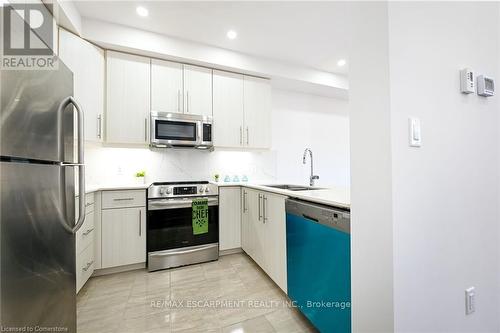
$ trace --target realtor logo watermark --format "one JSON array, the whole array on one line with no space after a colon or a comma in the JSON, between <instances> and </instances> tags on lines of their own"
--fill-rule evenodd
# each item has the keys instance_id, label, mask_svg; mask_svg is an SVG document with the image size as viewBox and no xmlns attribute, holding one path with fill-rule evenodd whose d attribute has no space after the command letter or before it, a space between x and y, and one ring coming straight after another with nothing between
<instances>
[{"instance_id":1,"label":"realtor logo watermark","mask_svg":"<svg viewBox=\"0 0 500 333\"><path fill-rule=\"evenodd\" d=\"M29 3L12 3L1 6L2 30L2 48L1 61L0 65L2 70L52 70L57 68L57 58L53 52L54 40L54 25L52 17L53 4Z\"/></svg>"}]
</instances>

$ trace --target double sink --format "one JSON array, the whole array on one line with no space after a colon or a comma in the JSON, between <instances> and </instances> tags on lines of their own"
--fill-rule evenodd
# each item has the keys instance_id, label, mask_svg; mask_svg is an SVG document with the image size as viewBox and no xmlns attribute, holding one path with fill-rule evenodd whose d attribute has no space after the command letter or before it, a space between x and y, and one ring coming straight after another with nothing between
<instances>
[{"instance_id":1,"label":"double sink","mask_svg":"<svg viewBox=\"0 0 500 333\"><path fill-rule=\"evenodd\" d=\"M263 185L263 186L280 189L292 191L301 191L314 190L318 190L322 189L322 188L307 186L300 185L282 184L273 185L275 184L271 185Z\"/></svg>"}]
</instances>

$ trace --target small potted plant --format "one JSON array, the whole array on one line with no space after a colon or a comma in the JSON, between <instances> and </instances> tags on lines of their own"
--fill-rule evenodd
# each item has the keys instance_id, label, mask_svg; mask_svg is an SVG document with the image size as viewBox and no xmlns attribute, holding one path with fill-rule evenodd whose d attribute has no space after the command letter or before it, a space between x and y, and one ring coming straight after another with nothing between
<instances>
[{"instance_id":1,"label":"small potted plant","mask_svg":"<svg viewBox=\"0 0 500 333\"><path fill-rule=\"evenodd\" d=\"M220 175L219 174L215 174L214 177L215 182L219 182Z\"/></svg>"},{"instance_id":2,"label":"small potted plant","mask_svg":"<svg viewBox=\"0 0 500 333\"><path fill-rule=\"evenodd\" d=\"M135 173L136 184L145 184L145 174L146 174L145 170L142 170Z\"/></svg>"}]
</instances>

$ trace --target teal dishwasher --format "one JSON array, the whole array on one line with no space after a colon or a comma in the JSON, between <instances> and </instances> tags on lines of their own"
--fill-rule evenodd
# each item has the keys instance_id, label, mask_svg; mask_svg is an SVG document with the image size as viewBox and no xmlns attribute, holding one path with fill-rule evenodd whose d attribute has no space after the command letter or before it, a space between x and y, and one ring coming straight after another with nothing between
<instances>
[{"instance_id":1,"label":"teal dishwasher","mask_svg":"<svg viewBox=\"0 0 500 333\"><path fill-rule=\"evenodd\" d=\"M351 332L351 306L350 251L350 211L294 199L286 199L287 282L289 297L299 309L321 333L343 333Z\"/></svg>"}]
</instances>

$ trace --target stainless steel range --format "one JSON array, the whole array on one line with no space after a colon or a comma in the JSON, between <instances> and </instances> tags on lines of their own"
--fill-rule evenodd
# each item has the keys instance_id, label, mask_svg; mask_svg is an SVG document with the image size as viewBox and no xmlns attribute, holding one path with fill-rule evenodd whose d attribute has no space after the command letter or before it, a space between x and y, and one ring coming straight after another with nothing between
<instances>
[{"instance_id":1,"label":"stainless steel range","mask_svg":"<svg viewBox=\"0 0 500 333\"><path fill-rule=\"evenodd\" d=\"M214 260L218 259L219 252L218 248L219 234L219 215L218 186L205 181L195 182L173 182L153 183L148 189L147 232L148 270L152 271ZM206 198L208 202L208 231L201 234L195 234L193 228L193 200L197 198Z\"/></svg>"}]
</instances>

